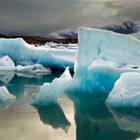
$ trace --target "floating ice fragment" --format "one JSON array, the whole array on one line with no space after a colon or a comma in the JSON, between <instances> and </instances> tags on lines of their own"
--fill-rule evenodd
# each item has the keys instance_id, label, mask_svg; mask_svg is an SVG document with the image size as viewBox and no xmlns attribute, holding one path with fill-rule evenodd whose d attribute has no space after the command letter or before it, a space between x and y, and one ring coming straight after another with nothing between
<instances>
[{"instance_id":1,"label":"floating ice fragment","mask_svg":"<svg viewBox=\"0 0 140 140\"><path fill-rule=\"evenodd\" d=\"M51 73L51 70L44 67L40 64L33 64L35 65L31 65L23 66L19 65L16 67L16 71L18 72L22 72L25 73L23 72L27 73L25 72L30 73Z\"/></svg>"},{"instance_id":2,"label":"floating ice fragment","mask_svg":"<svg viewBox=\"0 0 140 140\"><path fill-rule=\"evenodd\" d=\"M44 105L44 106L49 104L56 103L57 103L57 99L59 95L60 96L66 88L68 86L69 82L72 78L69 71L69 68L67 67L63 74L58 78L54 79L52 83L44 83L41 87L39 92L34 102L33 101L33 105Z\"/></svg>"},{"instance_id":3,"label":"floating ice fragment","mask_svg":"<svg viewBox=\"0 0 140 140\"><path fill-rule=\"evenodd\" d=\"M13 70L11 71L15 70L15 65L11 58L9 56L5 56L1 58L0 59L0 71L10 71Z\"/></svg>"},{"instance_id":4,"label":"floating ice fragment","mask_svg":"<svg viewBox=\"0 0 140 140\"><path fill-rule=\"evenodd\" d=\"M116 82L113 89L109 95L106 101L106 103L108 106L123 107L139 107L140 105L140 73L133 72L129 72L127 73L123 73L120 77Z\"/></svg>"}]
</instances>

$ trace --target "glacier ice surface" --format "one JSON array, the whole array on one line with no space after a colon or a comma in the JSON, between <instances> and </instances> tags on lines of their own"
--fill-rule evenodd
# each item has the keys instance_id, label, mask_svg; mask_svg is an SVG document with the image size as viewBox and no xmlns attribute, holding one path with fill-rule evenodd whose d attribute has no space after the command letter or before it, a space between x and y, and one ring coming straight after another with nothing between
<instances>
[{"instance_id":1,"label":"glacier ice surface","mask_svg":"<svg viewBox=\"0 0 140 140\"><path fill-rule=\"evenodd\" d=\"M71 75L69 71L69 68L67 67L63 74L58 78L54 79L52 83L44 83L40 88L40 89L39 93L38 93L36 98L34 102L33 101L33 105L41 105L43 106L51 104L55 104L57 103L57 99L64 91L68 85L70 80L72 79Z\"/></svg>"}]
</instances>

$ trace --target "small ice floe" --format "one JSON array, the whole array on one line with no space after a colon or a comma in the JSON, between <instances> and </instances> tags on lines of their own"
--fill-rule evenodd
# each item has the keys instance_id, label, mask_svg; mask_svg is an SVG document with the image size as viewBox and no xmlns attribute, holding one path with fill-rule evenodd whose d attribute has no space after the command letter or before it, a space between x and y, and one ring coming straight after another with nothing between
<instances>
[{"instance_id":1,"label":"small ice floe","mask_svg":"<svg viewBox=\"0 0 140 140\"><path fill-rule=\"evenodd\" d=\"M19 65L16 67L16 71L18 72L29 73L39 74L43 73L50 74L51 72L52 71L48 68L43 67L41 64L33 64L35 65L31 65L23 66Z\"/></svg>"},{"instance_id":2,"label":"small ice floe","mask_svg":"<svg viewBox=\"0 0 140 140\"><path fill-rule=\"evenodd\" d=\"M120 77L116 82L113 89L110 93L106 101L106 103L108 106L119 107L140 107L140 73L134 72L126 72L128 73L123 73Z\"/></svg>"},{"instance_id":3,"label":"small ice floe","mask_svg":"<svg viewBox=\"0 0 140 140\"><path fill-rule=\"evenodd\" d=\"M14 71L15 69L15 65L12 59L8 56L3 56L5 57L0 58L0 71Z\"/></svg>"}]
</instances>

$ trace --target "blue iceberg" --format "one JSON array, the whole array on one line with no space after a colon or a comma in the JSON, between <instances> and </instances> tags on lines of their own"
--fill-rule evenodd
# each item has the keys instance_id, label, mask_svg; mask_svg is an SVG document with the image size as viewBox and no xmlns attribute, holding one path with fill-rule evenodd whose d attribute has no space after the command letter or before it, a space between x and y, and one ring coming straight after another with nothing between
<instances>
[{"instance_id":1,"label":"blue iceberg","mask_svg":"<svg viewBox=\"0 0 140 140\"><path fill-rule=\"evenodd\" d=\"M113 89L110 93L106 101L106 104L109 106L118 107L122 106L120 107L136 107L140 106L140 99L139 101L140 93L140 84L139 86L140 80L140 73L133 72L129 72L127 73L123 73L118 80L117 80Z\"/></svg>"},{"instance_id":2,"label":"blue iceberg","mask_svg":"<svg viewBox=\"0 0 140 140\"><path fill-rule=\"evenodd\" d=\"M38 93L36 98L34 102L33 101L33 105L37 105L36 106L40 105L45 106L51 104L55 104L57 103L57 99L64 91L67 87L69 84L69 80L70 82L72 78L70 72L69 73L69 68L67 67L63 74L58 78L54 79L52 83L51 84L49 83L44 83L41 87L39 93Z\"/></svg>"},{"instance_id":3,"label":"blue iceberg","mask_svg":"<svg viewBox=\"0 0 140 140\"><path fill-rule=\"evenodd\" d=\"M66 49L68 48L63 49L46 47L40 47L42 46L35 47L34 45L30 45L27 43L21 38L16 38L14 39L0 39L0 56L4 56L6 55L10 57L14 62L17 65L25 65L38 64L42 64L44 67L59 70L64 70L68 65L72 70L74 64L75 54L76 50L72 49Z\"/></svg>"},{"instance_id":4,"label":"blue iceberg","mask_svg":"<svg viewBox=\"0 0 140 140\"><path fill-rule=\"evenodd\" d=\"M111 91L114 85L115 81L119 78L122 73L127 72L131 72L135 71L140 72L139 65L140 67L140 59L138 59L140 56L140 41L131 36L118 34L110 31L98 30L100 29L81 28L79 31L79 42L77 56L75 64L75 70L74 79L78 85L77 87L81 90L81 89L85 92L108 93Z\"/></svg>"},{"instance_id":5,"label":"blue iceberg","mask_svg":"<svg viewBox=\"0 0 140 140\"><path fill-rule=\"evenodd\" d=\"M119 79L122 74L128 73L128 72L133 74L135 72L139 73L140 71L140 41L136 39L133 37L127 35L123 35L109 31L102 30L96 29L84 28L80 28L79 33L79 38L78 51L76 55L76 58L74 66L74 75L72 79L70 78L67 80L63 79L63 82L69 84L66 86L64 86L65 90L56 90L61 88L60 83L60 82L50 84L51 89L47 87L43 89L44 91L49 89L49 95L56 99L60 93L58 95L58 92L73 92L80 93L80 92L97 95L104 95L108 96L108 95L114 87L114 83ZM44 98L45 92L44 94L40 94L40 100L43 103L49 102ZM54 85L55 87L55 93L54 90ZM60 77L61 83L62 81Z\"/></svg>"}]
</instances>

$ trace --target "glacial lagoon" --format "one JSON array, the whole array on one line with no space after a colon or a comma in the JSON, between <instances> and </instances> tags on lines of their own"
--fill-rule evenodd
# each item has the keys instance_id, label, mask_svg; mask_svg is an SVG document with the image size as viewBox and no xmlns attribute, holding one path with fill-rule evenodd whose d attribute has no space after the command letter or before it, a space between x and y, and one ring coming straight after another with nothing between
<instances>
[{"instance_id":1,"label":"glacial lagoon","mask_svg":"<svg viewBox=\"0 0 140 140\"><path fill-rule=\"evenodd\" d=\"M75 92L71 93L65 93L61 95L58 99L58 103L45 106L37 106L35 107L31 105L32 101L34 98L34 94L38 92L41 85L45 82L52 82L53 79L60 76L61 74L62 73L51 74L41 77L29 77L15 76L6 84L1 83L1 86L6 86L9 92L15 96L17 96L15 100L3 102L0 103L0 138L3 140L39 140L101 140L138 140L140 137L140 108L110 108L105 105L105 100L107 95L98 96L98 94L94 95L95 96L85 93L79 93Z\"/></svg>"}]
</instances>

